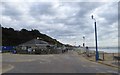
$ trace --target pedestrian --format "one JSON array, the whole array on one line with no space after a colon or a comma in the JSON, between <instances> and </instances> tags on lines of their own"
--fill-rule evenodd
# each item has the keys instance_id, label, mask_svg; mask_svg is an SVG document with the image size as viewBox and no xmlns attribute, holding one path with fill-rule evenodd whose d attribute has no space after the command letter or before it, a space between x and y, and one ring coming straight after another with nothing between
<instances>
[{"instance_id":1,"label":"pedestrian","mask_svg":"<svg viewBox=\"0 0 120 75\"><path fill-rule=\"evenodd\" d=\"M31 53L32 49L30 48L28 48L28 53Z\"/></svg>"},{"instance_id":2,"label":"pedestrian","mask_svg":"<svg viewBox=\"0 0 120 75\"><path fill-rule=\"evenodd\" d=\"M86 48L86 54L89 58L89 49L87 45Z\"/></svg>"}]
</instances>

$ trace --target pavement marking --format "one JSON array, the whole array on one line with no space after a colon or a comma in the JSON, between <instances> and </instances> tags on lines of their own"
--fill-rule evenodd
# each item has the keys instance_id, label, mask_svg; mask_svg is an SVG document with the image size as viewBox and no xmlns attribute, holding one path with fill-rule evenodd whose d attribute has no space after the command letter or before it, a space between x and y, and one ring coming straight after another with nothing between
<instances>
[{"instance_id":1,"label":"pavement marking","mask_svg":"<svg viewBox=\"0 0 120 75\"><path fill-rule=\"evenodd\" d=\"M107 73L105 72L104 72L97 68L95 68L96 71L102 73Z\"/></svg>"},{"instance_id":2,"label":"pavement marking","mask_svg":"<svg viewBox=\"0 0 120 75\"><path fill-rule=\"evenodd\" d=\"M106 71L109 73L117 73L119 72L113 71Z\"/></svg>"},{"instance_id":3,"label":"pavement marking","mask_svg":"<svg viewBox=\"0 0 120 75\"><path fill-rule=\"evenodd\" d=\"M29 59L27 60L18 60L14 62L28 62L35 61L35 59Z\"/></svg>"},{"instance_id":4,"label":"pavement marking","mask_svg":"<svg viewBox=\"0 0 120 75\"><path fill-rule=\"evenodd\" d=\"M10 64L7 65L8 68L4 69L3 67L2 69L2 73L4 73L14 68L14 66Z\"/></svg>"},{"instance_id":5,"label":"pavement marking","mask_svg":"<svg viewBox=\"0 0 120 75\"><path fill-rule=\"evenodd\" d=\"M26 60L13 60L9 61L9 60L3 62L31 62L36 60L34 59L28 59Z\"/></svg>"},{"instance_id":6,"label":"pavement marking","mask_svg":"<svg viewBox=\"0 0 120 75\"><path fill-rule=\"evenodd\" d=\"M104 71L99 70L101 69L95 68L95 69L96 71L100 73L107 73Z\"/></svg>"},{"instance_id":7,"label":"pavement marking","mask_svg":"<svg viewBox=\"0 0 120 75\"><path fill-rule=\"evenodd\" d=\"M42 59L41 58L40 63L50 63L51 61L47 59Z\"/></svg>"}]
</instances>

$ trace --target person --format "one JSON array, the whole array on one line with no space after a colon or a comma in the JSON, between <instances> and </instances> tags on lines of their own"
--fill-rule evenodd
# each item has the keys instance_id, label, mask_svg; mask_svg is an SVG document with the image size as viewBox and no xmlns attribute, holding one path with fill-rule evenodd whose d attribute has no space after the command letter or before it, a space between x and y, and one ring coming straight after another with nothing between
<instances>
[{"instance_id":1,"label":"person","mask_svg":"<svg viewBox=\"0 0 120 75\"><path fill-rule=\"evenodd\" d=\"M31 53L32 49L30 48L28 48L28 53Z\"/></svg>"},{"instance_id":2,"label":"person","mask_svg":"<svg viewBox=\"0 0 120 75\"><path fill-rule=\"evenodd\" d=\"M16 54L16 50L13 50L13 54Z\"/></svg>"},{"instance_id":3,"label":"person","mask_svg":"<svg viewBox=\"0 0 120 75\"><path fill-rule=\"evenodd\" d=\"M86 48L86 55L89 56L89 49L87 45Z\"/></svg>"}]
</instances>

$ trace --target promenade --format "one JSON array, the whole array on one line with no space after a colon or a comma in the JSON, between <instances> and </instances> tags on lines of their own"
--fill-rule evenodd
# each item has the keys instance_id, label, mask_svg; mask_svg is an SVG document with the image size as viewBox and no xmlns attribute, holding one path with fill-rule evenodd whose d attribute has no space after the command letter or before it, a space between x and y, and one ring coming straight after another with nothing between
<instances>
[{"instance_id":1,"label":"promenade","mask_svg":"<svg viewBox=\"0 0 120 75\"><path fill-rule=\"evenodd\" d=\"M62 54L58 54L42 55L27 55L23 54L25 55L17 54L3 54L2 56L3 60L2 61L3 65L2 70L3 73L118 73L118 70L114 68L101 64L94 62L92 62L79 55L78 54L77 52L73 51L69 51L68 53Z\"/></svg>"}]
</instances>

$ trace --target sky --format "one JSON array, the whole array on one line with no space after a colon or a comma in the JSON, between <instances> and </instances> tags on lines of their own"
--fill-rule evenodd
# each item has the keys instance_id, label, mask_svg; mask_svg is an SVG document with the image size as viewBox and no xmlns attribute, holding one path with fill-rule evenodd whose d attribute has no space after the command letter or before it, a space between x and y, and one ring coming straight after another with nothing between
<instances>
[{"instance_id":1,"label":"sky","mask_svg":"<svg viewBox=\"0 0 120 75\"><path fill-rule=\"evenodd\" d=\"M81 47L84 41L85 43L85 45L88 46L95 46L95 39L94 30L95 32L94 25L94 21L91 17L91 15L94 15L94 17L96 20L97 24L98 42L98 46L102 47L109 46L118 46L118 0L103 0L99 1L93 0L89 0L85 2L84 0L74 0L76 1L68 0L54 0L56 1L50 0L39 0L41 1L33 0L2 0L0 3L0 13L1 11L0 17L1 15L0 23L1 23L3 27L7 27L7 28L11 27L15 29L16 30L21 30L22 28L30 30L32 29L36 29L40 31L42 33L46 34L59 41L65 44L76 45L81 45ZM83 35L86 38L84 39L83 40Z\"/></svg>"}]
</instances>

